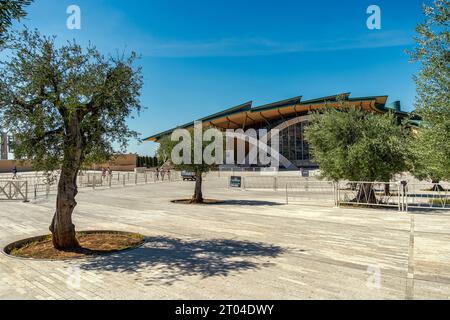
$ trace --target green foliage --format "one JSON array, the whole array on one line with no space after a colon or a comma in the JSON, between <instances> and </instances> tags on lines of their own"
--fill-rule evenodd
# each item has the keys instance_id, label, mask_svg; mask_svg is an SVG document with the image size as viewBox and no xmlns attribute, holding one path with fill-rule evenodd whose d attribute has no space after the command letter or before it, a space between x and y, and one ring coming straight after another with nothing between
<instances>
[{"instance_id":1,"label":"green foliage","mask_svg":"<svg viewBox=\"0 0 450 320\"><path fill-rule=\"evenodd\" d=\"M406 170L409 153L405 143L409 140L409 130L403 125L398 125L398 121L393 114L380 115L354 109L343 105L339 110L331 107L320 113L313 114L312 121L305 131L305 137L309 143L314 160L319 163L323 176L334 181L345 179L353 181L388 181L396 174Z\"/></svg>"},{"instance_id":2,"label":"green foliage","mask_svg":"<svg viewBox=\"0 0 450 320\"><path fill-rule=\"evenodd\" d=\"M147 156L138 156L137 159L137 167L141 167L150 168L155 167L157 166L157 162L153 161L155 160L155 158Z\"/></svg>"},{"instance_id":3,"label":"green foliage","mask_svg":"<svg viewBox=\"0 0 450 320\"><path fill-rule=\"evenodd\" d=\"M414 161L412 170L411 170L415 177L421 180L430 180L435 182L447 180L450 180L450 145L449 141L450 133L450 121L446 120L445 122L432 124L424 122L421 126L419 131L411 141L411 149Z\"/></svg>"},{"instance_id":4,"label":"green foliage","mask_svg":"<svg viewBox=\"0 0 450 320\"><path fill-rule=\"evenodd\" d=\"M137 168L141 167L141 157L139 156L137 156L136 161L136 167L139 167Z\"/></svg>"},{"instance_id":5,"label":"green foliage","mask_svg":"<svg viewBox=\"0 0 450 320\"><path fill-rule=\"evenodd\" d=\"M136 162L137 167L142 167L151 168L156 167L159 165L158 161L156 157L142 156L138 156L137 159L137 164Z\"/></svg>"},{"instance_id":6,"label":"green foliage","mask_svg":"<svg viewBox=\"0 0 450 320\"><path fill-rule=\"evenodd\" d=\"M19 20L26 15L24 8L29 5L34 1L32 0L0 0L0 45L4 42L6 38L6 34L8 29L12 24L14 20Z\"/></svg>"},{"instance_id":7,"label":"green foliage","mask_svg":"<svg viewBox=\"0 0 450 320\"><path fill-rule=\"evenodd\" d=\"M36 170L51 170L65 164L78 168L89 163L101 163L109 160L116 152L124 152L129 139L137 137L137 133L128 128L126 120L141 109L139 98L142 82L141 69L132 67L137 56L133 53L129 58L120 57L116 58L102 56L93 45L84 49L73 41L57 48L55 38L42 36L36 31L25 31L13 34L8 43L10 53L7 61L0 63L0 117L5 128L15 136L14 149L16 159L32 159Z\"/></svg>"},{"instance_id":8,"label":"green foliage","mask_svg":"<svg viewBox=\"0 0 450 320\"><path fill-rule=\"evenodd\" d=\"M189 133L192 141L190 150L191 158L190 164L172 164L175 170L183 171L183 170L196 173L198 175L208 172L217 165L214 164L210 165L204 161L200 164L194 164L194 130L190 128ZM171 160L172 151L179 142L175 141L172 141L170 136L165 136L159 141L160 145L159 149L157 151L157 157L160 164L163 164ZM211 142L202 140L202 155L207 146L211 144ZM208 128L203 128L202 135ZM224 144L225 139L220 142ZM212 156L215 156L214 151Z\"/></svg>"},{"instance_id":9,"label":"green foliage","mask_svg":"<svg viewBox=\"0 0 450 320\"><path fill-rule=\"evenodd\" d=\"M420 130L412 144L412 148L415 159L413 173L419 179L443 180L450 179L450 145L449 141L450 133L450 41L449 23L450 19L449 0L438 0L433 2L432 6L424 6L425 22L417 26L416 47L411 54L412 60L421 64L421 71L415 78L417 88L416 107L417 114L421 116L423 120Z\"/></svg>"}]
</instances>

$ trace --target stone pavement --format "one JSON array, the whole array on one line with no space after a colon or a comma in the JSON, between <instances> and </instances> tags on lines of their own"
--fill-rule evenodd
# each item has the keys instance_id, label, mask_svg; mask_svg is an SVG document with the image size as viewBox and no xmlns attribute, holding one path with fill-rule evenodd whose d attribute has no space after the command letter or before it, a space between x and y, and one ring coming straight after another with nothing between
<instances>
[{"instance_id":1,"label":"stone pavement","mask_svg":"<svg viewBox=\"0 0 450 320\"><path fill-rule=\"evenodd\" d=\"M225 178L210 178L204 183L206 197L227 200L224 204L211 206L188 206L169 203L171 199L188 198L193 190L193 182L179 182L167 184L155 184L105 190L82 190L77 198L78 204L73 218L78 230L96 230L100 229L139 232L147 237L146 245L138 249L105 257L67 262L36 261L16 259L0 254L0 299L450 299L450 214L441 212L408 214L389 210L350 209L294 205L285 205L283 193L267 191L241 191L227 189ZM16 240L48 233L55 198L35 203L0 202L0 247Z\"/></svg>"}]
</instances>

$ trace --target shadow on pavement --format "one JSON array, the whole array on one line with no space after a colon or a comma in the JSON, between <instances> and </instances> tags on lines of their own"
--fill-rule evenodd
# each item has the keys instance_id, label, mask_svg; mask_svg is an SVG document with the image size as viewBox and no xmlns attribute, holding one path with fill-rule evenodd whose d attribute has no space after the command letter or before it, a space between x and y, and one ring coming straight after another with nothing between
<instances>
[{"instance_id":1,"label":"shadow on pavement","mask_svg":"<svg viewBox=\"0 0 450 320\"><path fill-rule=\"evenodd\" d=\"M82 262L80 266L81 270L98 271L109 271L113 272L135 274L135 280L142 281L147 285L156 284L162 284L169 285L185 276L200 276L204 278L216 276L227 276L233 273L270 266L270 260L285 252L281 247L253 242L221 239L211 240L196 240L192 241L166 237L148 237L145 244L137 249L112 255L100 257L87 261Z\"/></svg>"},{"instance_id":2,"label":"shadow on pavement","mask_svg":"<svg viewBox=\"0 0 450 320\"><path fill-rule=\"evenodd\" d=\"M251 206L277 206L284 205L281 203L274 202L268 201L246 200L245 200L227 200L225 201L216 205L232 205Z\"/></svg>"}]
</instances>

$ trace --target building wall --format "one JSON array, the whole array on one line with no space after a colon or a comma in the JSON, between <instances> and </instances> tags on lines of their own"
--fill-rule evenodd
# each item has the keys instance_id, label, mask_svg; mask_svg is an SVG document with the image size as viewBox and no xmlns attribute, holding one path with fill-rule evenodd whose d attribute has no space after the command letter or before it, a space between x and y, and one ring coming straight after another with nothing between
<instances>
[{"instance_id":1,"label":"building wall","mask_svg":"<svg viewBox=\"0 0 450 320\"><path fill-rule=\"evenodd\" d=\"M110 167L114 171L133 171L136 167L136 155L130 155L122 155L118 156L113 160L107 163L101 164L96 164L86 169L99 170ZM22 162L13 160L0 160L0 173L8 173L12 172L13 167L16 166L19 172L31 171L33 170L31 161L26 161Z\"/></svg>"},{"instance_id":2,"label":"building wall","mask_svg":"<svg viewBox=\"0 0 450 320\"><path fill-rule=\"evenodd\" d=\"M91 169L96 170L100 170L103 168L111 168L111 170L116 171L132 171L136 168L137 160L137 155L133 154L129 154L127 155L121 155L117 156L112 160L110 162L99 164L94 164Z\"/></svg>"},{"instance_id":3,"label":"building wall","mask_svg":"<svg viewBox=\"0 0 450 320\"><path fill-rule=\"evenodd\" d=\"M0 173L11 173L14 166L16 166L19 172L33 171L31 162L23 162L12 160L0 160Z\"/></svg>"}]
</instances>

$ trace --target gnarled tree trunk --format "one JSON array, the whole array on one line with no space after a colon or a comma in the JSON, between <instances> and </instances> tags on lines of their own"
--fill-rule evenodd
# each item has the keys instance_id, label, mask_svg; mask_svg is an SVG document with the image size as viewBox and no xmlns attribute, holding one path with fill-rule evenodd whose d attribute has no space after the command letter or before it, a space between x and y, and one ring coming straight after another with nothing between
<instances>
[{"instance_id":1,"label":"gnarled tree trunk","mask_svg":"<svg viewBox=\"0 0 450 320\"><path fill-rule=\"evenodd\" d=\"M384 192L385 196L389 196L391 195L390 188L390 183L386 183L384 187Z\"/></svg>"},{"instance_id":2,"label":"gnarled tree trunk","mask_svg":"<svg viewBox=\"0 0 450 320\"><path fill-rule=\"evenodd\" d=\"M193 197L191 201L193 203L203 203L202 185L202 173L200 172L196 172L196 180L195 189Z\"/></svg>"},{"instance_id":3,"label":"gnarled tree trunk","mask_svg":"<svg viewBox=\"0 0 450 320\"><path fill-rule=\"evenodd\" d=\"M79 124L79 114L75 114L70 117L65 125L64 158L60 178L58 185L58 191L56 203L56 210L51 224L49 229L52 233L52 240L55 248L61 250L71 250L79 248L79 244L76 237L75 226L72 221L72 214L77 204L75 198L78 192L77 187L77 177L83 158L83 143L84 139Z\"/></svg>"},{"instance_id":4,"label":"gnarled tree trunk","mask_svg":"<svg viewBox=\"0 0 450 320\"><path fill-rule=\"evenodd\" d=\"M378 202L377 201L374 188L372 183L361 183L356 197L355 202L362 204L366 203L369 204L375 204Z\"/></svg>"},{"instance_id":5,"label":"gnarled tree trunk","mask_svg":"<svg viewBox=\"0 0 450 320\"><path fill-rule=\"evenodd\" d=\"M79 244L76 238L75 230L75 226L72 221L72 214L74 209L77 204L75 198L78 192L77 189L76 181L78 170L72 170L63 166L60 179L58 186L58 192L56 204L56 210L50 228L52 235L53 244L56 249L65 250L78 248Z\"/></svg>"},{"instance_id":6,"label":"gnarled tree trunk","mask_svg":"<svg viewBox=\"0 0 450 320\"><path fill-rule=\"evenodd\" d=\"M440 184L440 180L432 180L433 186L432 191L441 192L445 191L445 190Z\"/></svg>"}]
</instances>

